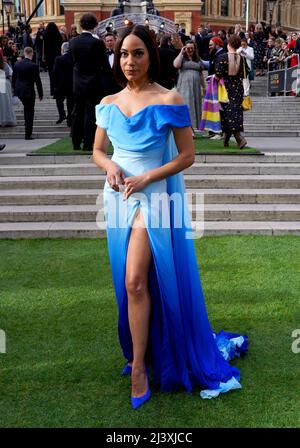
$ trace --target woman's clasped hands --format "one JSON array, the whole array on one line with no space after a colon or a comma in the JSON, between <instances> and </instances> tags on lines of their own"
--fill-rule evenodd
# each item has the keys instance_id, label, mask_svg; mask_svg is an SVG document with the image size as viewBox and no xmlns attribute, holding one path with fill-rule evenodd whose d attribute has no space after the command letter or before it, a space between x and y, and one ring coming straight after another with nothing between
<instances>
[{"instance_id":1,"label":"woman's clasped hands","mask_svg":"<svg viewBox=\"0 0 300 448\"><path fill-rule=\"evenodd\" d=\"M127 199L134 193L141 190L147 186L150 182L150 180L146 173L141 175L135 176L130 176L125 178L125 174L122 171L119 166L113 163L107 171L107 180L109 184L112 189L118 192L123 192L123 200Z\"/></svg>"}]
</instances>

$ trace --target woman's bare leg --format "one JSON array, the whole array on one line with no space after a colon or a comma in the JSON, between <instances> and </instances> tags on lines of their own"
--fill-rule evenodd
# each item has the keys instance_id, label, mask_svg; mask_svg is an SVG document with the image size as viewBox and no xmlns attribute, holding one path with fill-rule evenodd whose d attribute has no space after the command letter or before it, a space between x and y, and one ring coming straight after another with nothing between
<instances>
[{"instance_id":1,"label":"woman's bare leg","mask_svg":"<svg viewBox=\"0 0 300 448\"><path fill-rule=\"evenodd\" d=\"M150 312L151 310L151 301L148 289L148 273L152 257L146 227L145 229L142 213L138 210L132 229L128 246L126 269L126 287L128 298L128 314L133 346L133 352L132 373L131 377L132 385L132 396L139 397L145 394L147 389L147 379L145 369L145 356L148 340Z\"/></svg>"}]
</instances>

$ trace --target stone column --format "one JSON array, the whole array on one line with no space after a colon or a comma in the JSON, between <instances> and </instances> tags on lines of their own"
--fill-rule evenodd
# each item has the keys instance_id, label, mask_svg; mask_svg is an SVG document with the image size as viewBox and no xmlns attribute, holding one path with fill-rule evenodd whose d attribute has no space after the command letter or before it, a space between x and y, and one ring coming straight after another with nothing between
<instances>
[{"instance_id":1,"label":"stone column","mask_svg":"<svg viewBox=\"0 0 300 448\"><path fill-rule=\"evenodd\" d=\"M294 22L296 30L297 29L299 29L300 17L300 6L299 1L295 6L295 18ZM291 13L292 18L294 14L292 10Z\"/></svg>"},{"instance_id":2,"label":"stone column","mask_svg":"<svg viewBox=\"0 0 300 448\"><path fill-rule=\"evenodd\" d=\"M214 17L217 17L219 14L218 7L218 3L217 1L213 1L211 9L212 13L213 18Z\"/></svg>"}]
</instances>

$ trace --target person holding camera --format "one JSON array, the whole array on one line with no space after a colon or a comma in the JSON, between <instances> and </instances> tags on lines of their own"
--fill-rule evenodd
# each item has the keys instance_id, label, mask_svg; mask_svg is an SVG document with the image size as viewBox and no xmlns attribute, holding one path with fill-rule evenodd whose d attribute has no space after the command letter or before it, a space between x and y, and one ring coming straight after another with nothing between
<instances>
[{"instance_id":1,"label":"person holding camera","mask_svg":"<svg viewBox=\"0 0 300 448\"><path fill-rule=\"evenodd\" d=\"M245 37L241 42L241 47L237 50L237 54L239 54L245 58L249 71L248 77L250 81L254 79L254 77L249 75L254 74L254 69L253 65L254 57L254 49L248 45L247 39Z\"/></svg>"},{"instance_id":2,"label":"person holding camera","mask_svg":"<svg viewBox=\"0 0 300 448\"><path fill-rule=\"evenodd\" d=\"M203 65L198 54L197 45L192 41L187 41L186 45L182 47L180 52L173 62L175 68L179 69L179 73L177 83L177 89L184 99L185 103L189 106L190 116L193 129L198 129L200 124L202 108L202 95L205 91L206 87L203 72Z\"/></svg>"}]
</instances>

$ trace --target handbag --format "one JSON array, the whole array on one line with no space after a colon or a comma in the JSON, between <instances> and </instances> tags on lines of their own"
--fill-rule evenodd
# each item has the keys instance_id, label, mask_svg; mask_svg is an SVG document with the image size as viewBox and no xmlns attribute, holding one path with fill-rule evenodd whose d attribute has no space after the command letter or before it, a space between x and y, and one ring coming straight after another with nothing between
<instances>
[{"instance_id":1,"label":"handbag","mask_svg":"<svg viewBox=\"0 0 300 448\"><path fill-rule=\"evenodd\" d=\"M251 110L252 108L252 102L249 94L250 88L250 82L247 76L246 72L245 63L246 63L244 59L243 61L244 73L243 85L244 91L244 98L242 104L242 109L245 111Z\"/></svg>"},{"instance_id":2,"label":"handbag","mask_svg":"<svg viewBox=\"0 0 300 448\"><path fill-rule=\"evenodd\" d=\"M14 106L18 106L20 103L20 101L18 97L17 96L13 96L12 99L12 105Z\"/></svg>"},{"instance_id":3,"label":"handbag","mask_svg":"<svg viewBox=\"0 0 300 448\"><path fill-rule=\"evenodd\" d=\"M247 111L252 109L252 102L250 96L248 95L249 96L245 96L242 103L242 107L244 111Z\"/></svg>"},{"instance_id":4,"label":"handbag","mask_svg":"<svg viewBox=\"0 0 300 448\"><path fill-rule=\"evenodd\" d=\"M229 102L228 93L224 83L224 80L222 79L220 79L218 85L218 99L219 103L227 103Z\"/></svg>"}]
</instances>

